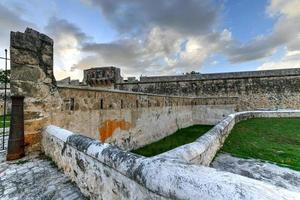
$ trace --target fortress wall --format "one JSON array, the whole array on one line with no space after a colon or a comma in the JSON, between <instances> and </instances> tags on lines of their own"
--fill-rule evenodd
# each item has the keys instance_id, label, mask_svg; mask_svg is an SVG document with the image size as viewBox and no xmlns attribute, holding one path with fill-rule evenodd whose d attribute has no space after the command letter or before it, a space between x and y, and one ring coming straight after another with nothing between
<instances>
[{"instance_id":1,"label":"fortress wall","mask_svg":"<svg viewBox=\"0 0 300 200\"><path fill-rule=\"evenodd\" d=\"M11 32L11 89L12 95L24 96L25 138L25 144L28 151L40 150L41 132L42 128L50 124L56 125L93 138L105 142L114 144L124 149L131 149L136 148L160 139L174 132L179 128L187 127L196 123L213 124L220 120L225 116L237 110L238 99L234 97L218 98L201 98L179 97L164 95L158 95L111 90L97 89L85 87L57 87L55 78L53 75L53 42L51 38L32 29L26 29L25 33L17 32Z\"/></svg>"},{"instance_id":2,"label":"fortress wall","mask_svg":"<svg viewBox=\"0 0 300 200\"><path fill-rule=\"evenodd\" d=\"M60 86L58 90L63 103L60 111L53 113L51 118L50 123L104 142L114 144L126 150L135 149L158 140L174 132L180 128L187 127L196 124L215 124L229 114L236 111L238 98L194 98L176 97L153 95L126 92L77 87L64 87ZM70 102L73 98L73 109L70 108Z\"/></svg>"},{"instance_id":3,"label":"fortress wall","mask_svg":"<svg viewBox=\"0 0 300 200\"><path fill-rule=\"evenodd\" d=\"M184 96L213 97L235 96L240 98L240 110L245 110L287 108L295 109L300 108L300 69L287 69L283 70L273 70L263 71L243 72L227 73L209 74L191 75L181 76L143 77L142 81L134 83L123 83L114 85L117 89L129 91L162 94Z\"/></svg>"},{"instance_id":4,"label":"fortress wall","mask_svg":"<svg viewBox=\"0 0 300 200\"><path fill-rule=\"evenodd\" d=\"M130 91L107 90L84 87L57 87L53 72L53 40L47 36L31 29L26 29L25 33L11 32L11 94L25 96L24 104L25 122L25 145L31 149L39 149L40 145L42 127L52 124L78 132L99 140L117 145L124 149L134 149L162 138L174 132L178 129L195 124L215 124L227 115L236 111L261 108L298 108L300 103L300 79L299 75L300 69L237 73L202 75L192 75L198 76L198 80L171 81L157 81L115 85L121 89L125 89ZM162 95L156 95L150 93L157 93Z\"/></svg>"}]
</instances>

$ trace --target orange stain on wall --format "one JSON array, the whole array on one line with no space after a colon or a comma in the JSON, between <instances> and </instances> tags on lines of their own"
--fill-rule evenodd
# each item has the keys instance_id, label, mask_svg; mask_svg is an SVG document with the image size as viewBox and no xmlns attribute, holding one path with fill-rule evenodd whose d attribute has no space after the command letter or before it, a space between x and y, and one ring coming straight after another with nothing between
<instances>
[{"instance_id":1,"label":"orange stain on wall","mask_svg":"<svg viewBox=\"0 0 300 200\"><path fill-rule=\"evenodd\" d=\"M116 120L108 120L104 121L99 129L100 137L100 139L103 143L107 138L111 137L115 130L119 128L122 130L124 130L128 131L131 127L131 123L127 122L123 119L124 120L120 120L114 119Z\"/></svg>"}]
</instances>

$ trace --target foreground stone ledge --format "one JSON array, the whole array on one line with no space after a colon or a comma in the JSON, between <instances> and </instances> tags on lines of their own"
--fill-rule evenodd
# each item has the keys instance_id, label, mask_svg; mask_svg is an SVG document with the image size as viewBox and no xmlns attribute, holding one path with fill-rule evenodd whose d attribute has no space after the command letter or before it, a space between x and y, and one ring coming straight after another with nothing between
<instances>
[{"instance_id":1,"label":"foreground stone ledge","mask_svg":"<svg viewBox=\"0 0 300 200\"><path fill-rule=\"evenodd\" d=\"M293 191L300 193L300 171L293 170L289 168L276 165L276 164L271 163L257 159L250 158L246 159L232 156L232 155L225 153L218 153L214 159L210 166L218 170L229 172L236 174L238 174L261 181L272 184L272 185L279 186L288 190Z\"/></svg>"},{"instance_id":2,"label":"foreground stone ledge","mask_svg":"<svg viewBox=\"0 0 300 200\"><path fill-rule=\"evenodd\" d=\"M111 145L102 143L84 136L74 134L71 132L51 125L44 128L42 143L45 154L52 158L55 163L74 181L75 181L83 193L93 199L277 199L300 199L300 194L277 187L258 181L226 172L218 171L212 168L203 166L191 165L177 159L164 158L160 156L155 156L151 158L147 158L124 151Z\"/></svg>"}]
</instances>

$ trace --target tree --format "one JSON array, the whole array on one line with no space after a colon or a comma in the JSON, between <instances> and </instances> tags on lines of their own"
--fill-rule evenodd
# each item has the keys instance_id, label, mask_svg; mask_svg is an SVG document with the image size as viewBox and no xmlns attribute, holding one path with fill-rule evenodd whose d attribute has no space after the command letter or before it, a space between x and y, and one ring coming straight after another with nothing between
<instances>
[{"instance_id":1,"label":"tree","mask_svg":"<svg viewBox=\"0 0 300 200\"><path fill-rule=\"evenodd\" d=\"M5 71L3 70L1 71L0 72L0 83L5 83L5 78L7 81L8 84L10 80L10 70L7 70L7 80L6 78Z\"/></svg>"},{"instance_id":2,"label":"tree","mask_svg":"<svg viewBox=\"0 0 300 200\"><path fill-rule=\"evenodd\" d=\"M192 71L190 73L188 72L184 74L189 75L192 74L190 75L200 74L200 72Z\"/></svg>"}]
</instances>

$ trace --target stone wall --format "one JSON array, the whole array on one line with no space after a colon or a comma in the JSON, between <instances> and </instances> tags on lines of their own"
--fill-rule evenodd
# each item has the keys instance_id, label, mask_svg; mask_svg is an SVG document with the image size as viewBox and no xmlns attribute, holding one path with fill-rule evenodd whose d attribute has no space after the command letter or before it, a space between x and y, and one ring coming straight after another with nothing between
<instances>
[{"instance_id":1,"label":"stone wall","mask_svg":"<svg viewBox=\"0 0 300 200\"><path fill-rule=\"evenodd\" d=\"M49 124L57 125L75 132L82 133L89 137L116 145L125 150L135 149L160 139L182 128L195 124L214 124L231 113L249 108L257 108L264 107L268 108L284 106L298 107L300 97L298 96L299 84L299 69L267 72L219 74L208 76L196 81L197 87L193 87L194 81L168 82L152 82L144 84L161 84L158 89L183 96L146 94L146 93L99 89L87 87L56 86L56 81L53 75L53 40L47 36L31 29L26 29L25 33L11 32L11 94L25 96L25 145L34 150L40 148L41 128ZM187 94L193 96L200 95L192 93L201 89L201 94L209 97L182 97ZM174 88L169 84L177 84ZM157 88L155 88L149 92L154 92ZM202 77L205 75L196 75Z\"/></svg>"},{"instance_id":2,"label":"stone wall","mask_svg":"<svg viewBox=\"0 0 300 200\"><path fill-rule=\"evenodd\" d=\"M116 145L125 150L135 149L158 140L172 133L181 128L187 127L196 124L215 124L223 118L237 109L238 99L233 97L229 98L193 98L177 97L158 95L153 95L120 91L99 89L84 87L73 87L59 86L58 90L61 98L64 102L59 112L53 113L50 123L85 135L98 140Z\"/></svg>"},{"instance_id":3,"label":"stone wall","mask_svg":"<svg viewBox=\"0 0 300 200\"><path fill-rule=\"evenodd\" d=\"M202 199L229 200L249 199L272 200L279 200L284 199L295 200L300 198L299 193L288 191L280 187L273 186L263 182L227 172L219 171L209 167L192 165L181 161L181 160L158 156L147 158L124 151L108 144L104 144L80 135L76 135L69 131L53 126L47 126L43 131L43 150L77 185L83 193L93 199L186 199L195 200Z\"/></svg>"},{"instance_id":4,"label":"stone wall","mask_svg":"<svg viewBox=\"0 0 300 200\"><path fill-rule=\"evenodd\" d=\"M56 86L56 82L53 73L53 40L47 36L31 29L27 28L24 33L18 32L11 32L10 44L11 78L10 84L11 88L11 95L24 96L25 137L25 146L30 148L26 150L36 150L40 148L41 130L49 121L51 113L60 108L61 103Z\"/></svg>"},{"instance_id":5,"label":"stone wall","mask_svg":"<svg viewBox=\"0 0 300 200\"><path fill-rule=\"evenodd\" d=\"M57 125L68 129L102 141L114 144L124 149L134 149L162 138L174 132L179 128L187 127L196 123L213 124L220 120L225 116L237 110L238 99L236 97L216 98L202 98L178 97L167 95L156 95L150 94L129 92L105 89L94 89L90 87L79 87L63 86L57 87L55 79L53 75L53 43L52 39L45 35L31 29L26 29L25 33L15 32L11 32L11 91L13 95L25 96L24 104L25 124L25 144L28 150L38 150L40 146L41 134L41 128L49 124Z\"/></svg>"},{"instance_id":6,"label":"stone wall","mask_svg":"<svg viewBox=\"0 0 300 200\"><path fill-rule=\"evenodd\" d=\"M201 74L180 76L144 77L140 82L132 83L125 83L115 84L115 88L122 90L138 92L173 95L184 96L215 97L235 96L240 98L240 109L243 110L285 108L295 109L300 108L300 69L286 69L284 70L272 70L264 71L242 72L229 73L207 74Z\"/></svg>"}]
</instances>

